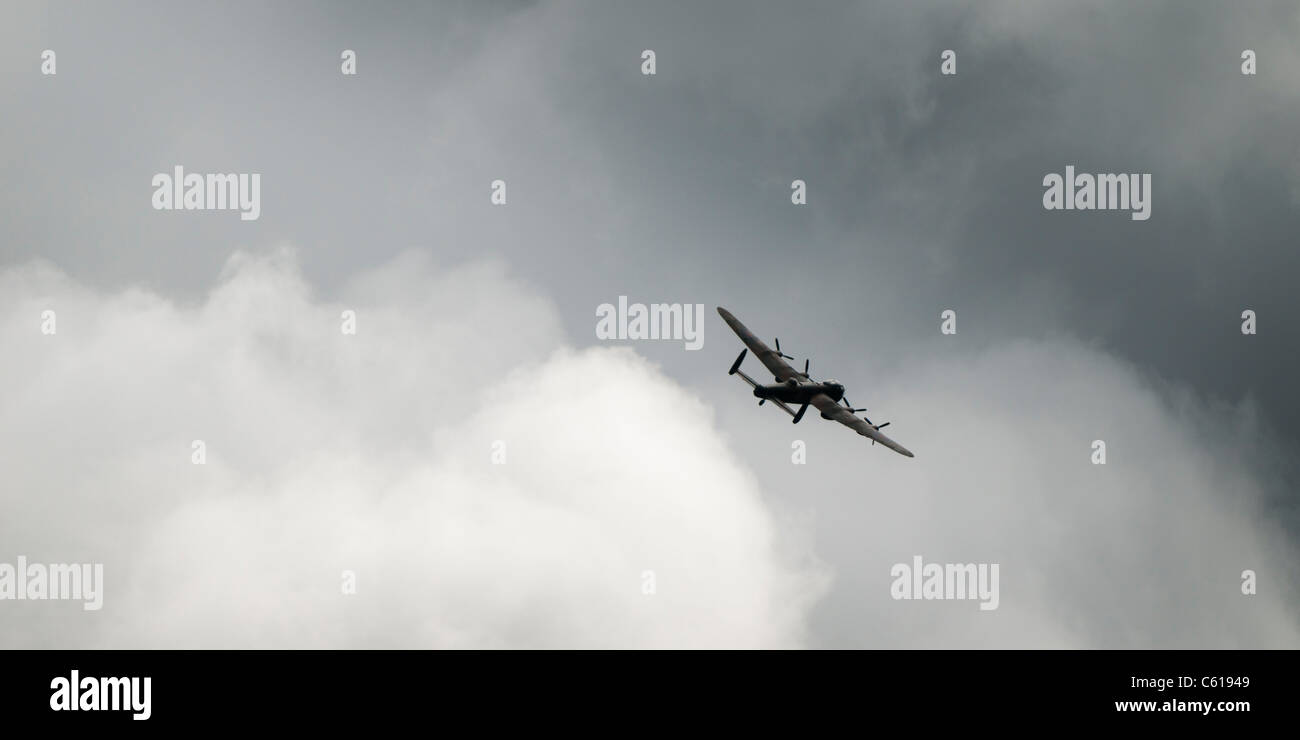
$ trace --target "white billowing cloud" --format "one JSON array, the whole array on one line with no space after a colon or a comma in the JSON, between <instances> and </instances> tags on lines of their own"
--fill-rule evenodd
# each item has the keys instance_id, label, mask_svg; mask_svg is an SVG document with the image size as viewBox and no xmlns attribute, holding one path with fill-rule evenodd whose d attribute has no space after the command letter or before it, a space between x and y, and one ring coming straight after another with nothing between
<instances>
[{"instance_id":1,"label":"white billowing cloud","mask_svg":"<svg viewBox=\"0 0 1300 740\"><path fill-rule=\"evenodd\" d=\"M756 481L721 439L709 408L627 348L567 349L553 306L491 262L440 270L413 254L356 278L336 303L314 298L289 251L266 257L234 256L212 293L199 305L181 306L147 292L96 293L39 263L0 271L0 378L7 401L1 409L0 563L24 554L32 561L105 563L104 610L89 613L70 603L0 602L3 646L186 647L369 647L797 646L805 642L805 618L828 578L764 504ZM56 311L57 334L40 333L41 311ZM191 463L191 441L206 442L207 465ZM356 311L357 334L341 333L344 310ZM355 573L356 594L343 595L344 570ZM492 463L496 441L504 442L505 464Z\"/></svg>"},{"instance_id":2,"label":"white billowing cloud","mask_svg":"<svg viewBox=\"0 0 1300 740\"><path fill-rule=\"evenodd\" d=\"M1293 647L1300 645L1291 544L1272 522L1267 435L1249 408L1212 407L1189 392L1163 388L1099 348L1064 339L1003 344L979 350L919 343L894 365L850 382L851 396L919 456L904 459L814 415L792 428L783 416L753 407L740 384L721 373L734 347L718 353L717 401L726 421L627 347L568 348L552 305L493 262L442 269L413 254L355 278L335 302L315 298L287 251L264 257L236 256L204 302L180 306L145 291L95 293L44 265L0 271L0 384L6 395L0 410L0 561L104 562L107 581L104 610L84 613L76 604L0 602L2 646L504 647L619 646ZM891 600L890 567L917 554L932 562L1000 564L999 608L985 613L973 603ZM808 466L790 465L791 432L808 443ZM1093 439L1107 441L1107 465L1090 464ZM811 513L817 556L802 546L806 513ZM43 310L57 311L57 335L41 335ZM207 465L192 465L190 442L207 442ZM1242 595L1240 573L1258 573L1258 594ZM357 335L340 333L344 310L356 310ZM356 595L341 594L344 570L356 574ZM497 441L504 443L505 465L492 464Z\"/></svg>"}]
</instances>

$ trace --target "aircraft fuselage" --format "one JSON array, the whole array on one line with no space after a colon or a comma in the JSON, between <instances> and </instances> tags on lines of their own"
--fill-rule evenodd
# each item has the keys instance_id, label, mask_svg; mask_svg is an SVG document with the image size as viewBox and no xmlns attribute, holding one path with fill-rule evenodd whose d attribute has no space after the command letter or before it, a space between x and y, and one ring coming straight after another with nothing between
<instances>
[{"instance_id":1,"label":"aircraft fuselage","mask_svg":"<svg viewBox=\"0 0 1300 740\"><path fill-rule=\"evenodd\" d=\"M753 395L758 398L778 400L791 405L800 405L811 402L812 398L820 394L825 395L836 401L840 400L844 393L844 388L841 384L828 382L801 382L792 378L784 383L757 385L753 388Z\"/></svg>"}]
</instances>

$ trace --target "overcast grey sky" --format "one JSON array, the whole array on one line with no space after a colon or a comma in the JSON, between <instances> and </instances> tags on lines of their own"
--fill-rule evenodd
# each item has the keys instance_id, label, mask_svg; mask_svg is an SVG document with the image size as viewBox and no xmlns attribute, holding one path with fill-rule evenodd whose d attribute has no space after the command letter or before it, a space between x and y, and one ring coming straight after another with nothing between
<instances>
[{"instance_id":1,"label":"overcast grey sky","mask_svg":"<svg viewBox=\"0 0 1300 740\"><path fill-rule=\"evenodd\" d=\"M1300 9L1294 2L972 3L310 3L15 3L0 31L1 268L7 359L5 506L24 514L0 525L0 561L15 547L117 563L133 594L112 624L52 610L32 625L35 642L220 644L307 639L254 608L212 611L202 577L169 589L156 566L210 523L291 516L325 477L298 454L356 458L352 473L333 477L340 507L374 526L356 540L383 539L413 512L508 551L519 509L485 521L450 502L421 499L421 484L493 492L492 470L461 475L453 437L517 438L483 419L520 419L530 376L553 381L557 400L534 411L556 423L510 443L517 456L559 437L582 459L513 479L510 498L524 506L572 486L598 544L575 536L536 578L567 571L576 584L517 598L521 554L420 550L428 530L356 557L375 571L410 566L381 604L406 604L406 583L432 578L381 645L792 644L823 646L1163 646L1300 645L1296 574L1300 338L1292 304L1300 228ZM712 311L717 304L839 381L919 457L905 461L819 418L791 427L724 372L741 346ZM990 616L956 605L899 604L888 597L888 566L920 553L936 561L1002 562L1004 607ZM629 573L649 568L642 560L694 553L695 588L650 616L638 600L579 617L569 593L619 588L570 570L627 557ZM635 362L594 337L595 308L620 297L706 306L705 349L688 353L678 342L627 342ZM190 172L261 172L261 218L151 209L151 177L180 163ZM1065 169L1152 174L1152 214L1044 211L1042 177ZM186 484L191 419L249 434L246 455L221 460L224 479ZM92 490L30 429L96 429L113 443L76 449ZM120 496L159 515L92 537L85 503ZM343 368L330 344L338 309L358 305L369 359ZM593 469L586 427L613 415L639 430ZM58 338L77 350L50 354L29 334L50 303L65 305ZM312 645L368 644L368 612L355 611ZM267 335L246 345L247 366L220 351L248 326ZM145 627L164 601L193 629ZM279 532L240 551L276 553L301 541ZM181 469L150 467L174 430ZM247 597L230 574L232 604L264 597L273 616L275 587ZM1260 571L1260 595L1242 597L1239 574ZM1108 441L1108 466L1089 465L1090 441ZM489 205L489 182L507 180L508 205ZM419 603L455 607L421 627ZM808 466L790 465L790 441L809 444ZM939 334L941 310L958 311L958 334ZM792 179L808 182L808 205L790 204ZM341 50L357 51L357 76L340 74ZM1259 334L1240 333L1242 310L1258 312ZM40 74L41 50L57 52L57 75ZM641 75L641 50L657 52L657 75ZM211 509L175 503L194 485ZM956 51L957 75L940 75L942 50ZM1257 52L1258 74L1241 74L1241 50ZM194 408L175 397L222 386ZM736 534L737 550L711 551L723 533ZM96 547L130 532L146 544ZM114 409L112 395L158 411ZM303 540L330 527L301 521ZM305 579L299 563L275 583ZM626 509L600 504L616 488ZM380 489L387 509L358 492Z\"/></svg>"}]
</instances>

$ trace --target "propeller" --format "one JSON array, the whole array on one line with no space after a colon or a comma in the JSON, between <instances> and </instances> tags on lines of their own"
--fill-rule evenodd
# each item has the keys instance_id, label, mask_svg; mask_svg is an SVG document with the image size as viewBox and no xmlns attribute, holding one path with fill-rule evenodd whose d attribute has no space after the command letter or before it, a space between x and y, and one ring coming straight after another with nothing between
<instances>
[{"instance_id":1,"label":"propeller","mask_svg":"<svg viewBox=\"0 0 1300 740\"><path fill-rule=\"evenodd\" d=\"M776 338L775 341L776 349L778 356L787 359L794 359L793 357L783 353L780 345L779 338Z\"/></svg>"},{"instance_id":2,"label":"propeller","mask_svg":"<svg viewBox=\"0 0 1300 740\"><path fill-rule=\"evenodd\" d=\"M797 413L793 416L792 422L797 424L803 417L808 408L809 403L804 402L800 407Z\"/></svg>"},{"instance_id":3,"label":"propeller","mask_svg":"<svg viewBox=\"0 0 1300 740\"><path fill-rule=\"evenodd\" d=\"M878 425L873 423L869 418L867 418L864 413L864 420L870 425L877 431L878 431L890 425L892 422L887 422Z\"/></svg>"},{"instance_id":4,"label":"propeller","mask_svg":"<svg viewBox=\"0 0 1300 740\"><path fill-rule=\"evenodd\" d=\"M747 353L747 348L742 350L740 354L729 370L729 374L735 374L738 370Z\"/></svg>"},{"instance_id":5,"label":"propeller","mask_svg":"<svg viewBox=\"0 0 1300 740\"><path fill-rule=\"evenodd\" d=\"M805 362L804 375L808 376L810 360L806 358Z\"/></svg>"},{"instance_id":6,"label":"propeller","mask_svg":"<svg viewBox=\"0 0 1300 740\"><path fill-rule=\"evenodd\" d=\"M861 412L865 412L866 408L853 408L851 403L846 396L842 396L841 400L849 411L854 413ZM876 430L878 431L891 424L891 422L886 422L882 424L876 425L864 414L864 420Z\"/></svg>"}]
</instances>

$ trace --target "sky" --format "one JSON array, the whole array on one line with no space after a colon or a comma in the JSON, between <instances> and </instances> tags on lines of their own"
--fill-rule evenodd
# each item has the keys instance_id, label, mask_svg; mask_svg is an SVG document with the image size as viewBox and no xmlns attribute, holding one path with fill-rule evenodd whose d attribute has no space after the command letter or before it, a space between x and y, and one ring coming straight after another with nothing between
<instances>
[{"instance_id":1,"label":"sky","mask_svg":"<svg viewBox=\"0 0 1300 740\"><path fill-rule=\"evenodd\" d=\"M1300 10L1292 3L620 3L185 3L14 3L0 32L0 143L5 173L0 182L0 384L0 558L105 564L105 608L0 600L4 647L1299 647L1300 442L1299 333L1291 308L1300 218ZM846 387L850 398L918 457L907 460L815 416L792 427L725 372L741 348L713 308L718 305ZM153 209L151 178L179 164L187 171L260 173L261 215ZM890 568L918 556L935 563L999 563L1001 604L892 599ZM1043 209L1044 175L1078 172L1151 174L1151 216ZM703 306L704 345L597 338L597 307L619 300ZM792 180L806 182L807 204L791 203ZM342 50L356 52L356 75L341 73ZM45 49L57 52L57 74L41 74ZM940 332L942 311L956 311L956 334ZM1242 334L1242 311L1256 312L1257 334ZM496 179L509 187L504 206L489 200ZM1092 464L1094 439L1106 441L1106 465ZM342 312L355 311L356 334L340 332ZM206 442L206 464L192 463L192 441ZM1243 594L1243 570L1257 573L1257 593ZM1245 49L1255 51L1256 74L1241 74ZM57 334L41 331L45 310L57 313ZM655 75L641 74L645 49L655 51ZM941 73L943 51L955 52L955 75Z\"/></svg>"}]
</instances>

